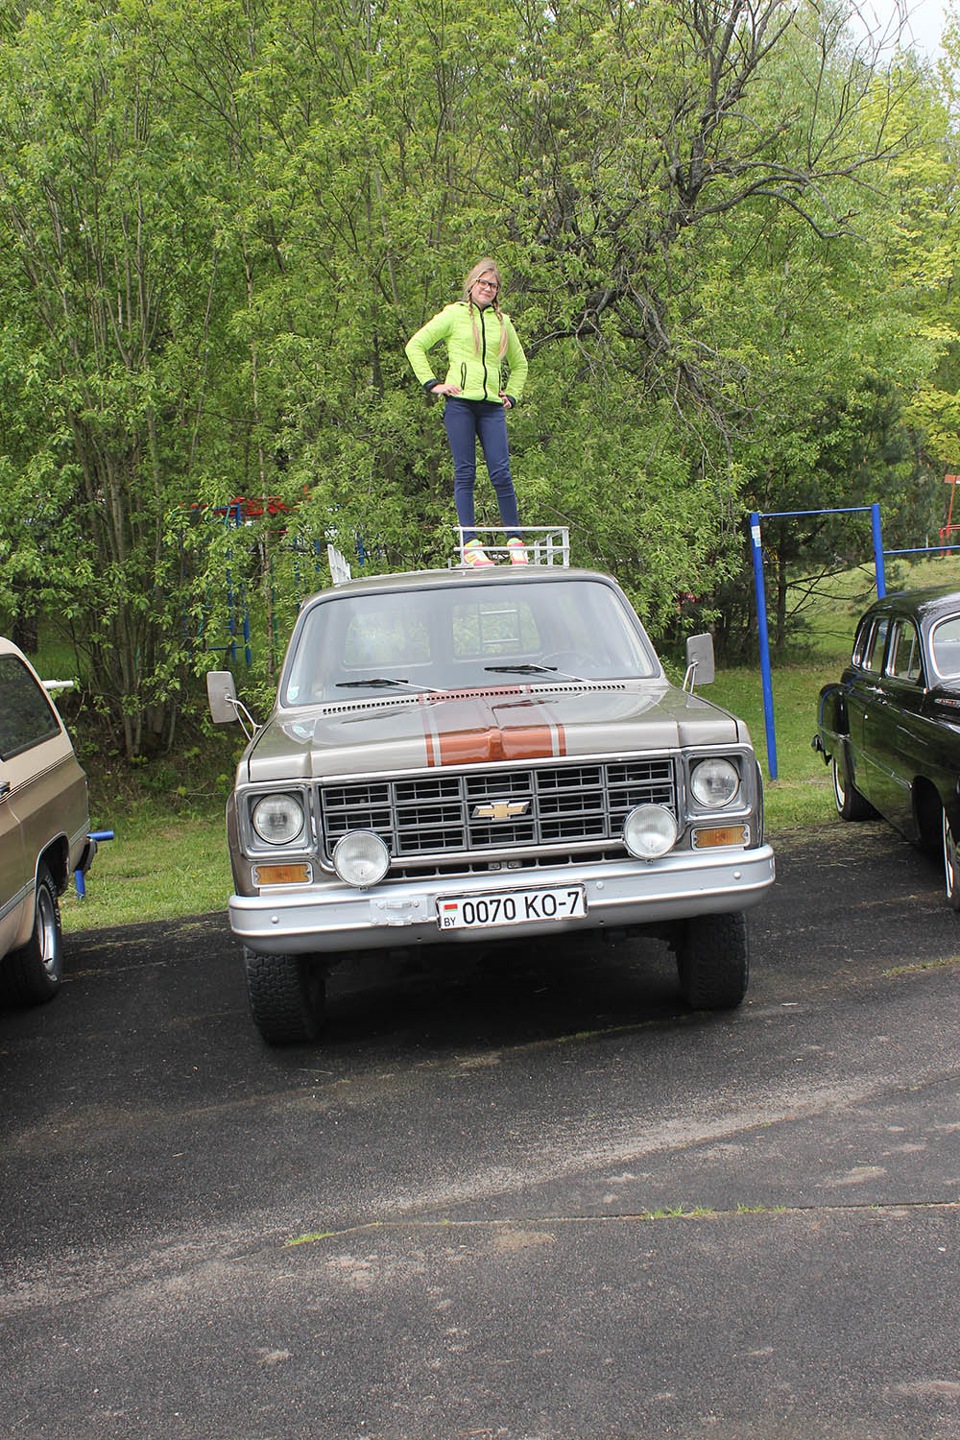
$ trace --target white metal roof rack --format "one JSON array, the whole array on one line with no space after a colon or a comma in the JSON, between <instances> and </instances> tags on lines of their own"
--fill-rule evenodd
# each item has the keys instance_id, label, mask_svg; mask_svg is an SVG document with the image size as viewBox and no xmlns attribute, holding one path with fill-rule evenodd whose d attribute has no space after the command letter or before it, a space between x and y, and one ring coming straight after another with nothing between
<instances>
[{"instance_id":1,"label":"white metal roof rack","mask_svg":"<svg viewBox=\"0 0 960 1440\"><path fill-rule=\"evenodd\" d=\"M328 562L333 585L337 586L347 582L352 576L351 566L342 553L333 544L328 542L327 547Z\"/></svg>"},{"instance_id":2,"label":"white metal roof rack","mask_svg":"<svg viewBox=\"0 0 960 1440\"><path fill-rule=\"evenodd\" d=\"M531 563L541 565L556 565L569 569L570 561L569 529L565 526L557 527L540 527L524 525L519 528ZM491 559L510 561L510 551L506 542L507 535L516 533L513 527L476 525L474 531L482 543L484 550ZM458 539L458 549L456 557L448 562L448 569L463 566L462 555L465 531L464 527L457 527ZM487 540L487 536L500 537Z\"/></svg>"}]
</instances>

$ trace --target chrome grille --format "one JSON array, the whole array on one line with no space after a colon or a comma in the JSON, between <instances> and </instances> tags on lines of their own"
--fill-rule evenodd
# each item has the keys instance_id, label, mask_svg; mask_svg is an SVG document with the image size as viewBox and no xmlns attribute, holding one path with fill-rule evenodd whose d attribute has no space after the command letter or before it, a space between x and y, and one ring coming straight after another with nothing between
<instances>
[{"instance_id":1,"label":"chrome grille","mask_svg":"<svg viewBox=\"0 0 960 1440\"><path fill-rule=\"evenodd\" d=\"M675 768L670 757L649 758L416 776L323 786L320 797L325 859L329 860L338 838L354 829L372 830L384 838L396 862L514 849L527 851L546 846L595 847L619 838L626 814L639 803L660 803L677 815Z\"/></svg>"}]
</instances>

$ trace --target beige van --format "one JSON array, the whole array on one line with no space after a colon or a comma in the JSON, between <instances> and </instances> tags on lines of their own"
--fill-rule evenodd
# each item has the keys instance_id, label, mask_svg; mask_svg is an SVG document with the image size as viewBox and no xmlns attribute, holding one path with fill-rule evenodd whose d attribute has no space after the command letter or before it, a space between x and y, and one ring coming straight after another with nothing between
<instances>
[{"instance_id":1,"label":"beige van","mask_svg":"<svg viewBox=\"0 0 960 1440\"><path fill-rule=\"evenodd\" d=\"M0 637L0 982L3 998L22 1003L38 1003L51 998L59 988L62 975L62 942L59 899L73 873L85 871L97 846L89 836L87 782L63 724L38 675L20 650L10 641Z\"/></svg>"}]
</instances>

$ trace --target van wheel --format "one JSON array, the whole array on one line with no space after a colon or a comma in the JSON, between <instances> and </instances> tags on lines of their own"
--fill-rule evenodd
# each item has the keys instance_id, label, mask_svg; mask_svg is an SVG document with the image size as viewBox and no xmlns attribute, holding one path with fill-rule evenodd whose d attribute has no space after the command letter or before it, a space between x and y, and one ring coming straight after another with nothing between
<instances>
[{"instance_id":1,"label":"van wheel","mask_svg":"<svg viewBox=\"0 0 960 1440\"><path fill-rule=\"evenodd\" d=\"M43 1003L53 998L62 984L63 954L61 922L57 890L49 871L42 866L38 873L35 895L34 928L30 938L25 945L9 954L3 967L6 993L14 1002L27 1005Z\"/></svg>"},{"instance_id":2,"label":"van wheel","mask_svg":"<svg viewBox=\"0 0 960 1440\"><path fill-rule=\"evenodd\" d=\"M745 997L749 978L749 961L747 921L743 911L723 914L692 917L686 922L677 950L677 963L681 991L688 1005L694 1010L726 1010L738 1007Z\"/></svg>"},{"instance_id":3,"label":"van wheel","mask_svg":"<svg viewBox=\"0 0 960 1440\"><path fill-rule=\"evenodd\" d=\"M271 1045L309 1043L318 1037L324 1019L326 992L326 970L316 956L307 955L263 955L244 948L247 993L253 1019L264 1041Z\"/></svg>"}]
</instances>

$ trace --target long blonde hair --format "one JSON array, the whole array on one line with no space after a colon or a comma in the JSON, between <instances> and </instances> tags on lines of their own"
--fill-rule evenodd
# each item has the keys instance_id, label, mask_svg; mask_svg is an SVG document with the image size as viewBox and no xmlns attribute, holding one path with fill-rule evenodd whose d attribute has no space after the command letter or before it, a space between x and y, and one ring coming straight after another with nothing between
<instances>
[{"instance_id":1,"label":"long blonde hair","mask_svg":"<svg viewBox=\"0 0 960 1440\"><path fill-rule=\"evenodd\" d=\"M501 276L495 261L488 256L477 262L467 275L464 282L463 299L468 304L473 331L476 351L479 355L481 345L472 293L473 287L480 278L486 275L492 276L497 282L497 292L490 304L501 323L501 332L498 358L502 359L505 355L508 343L508 317L501 311L500 302Z\"/></svg>"}]
</instances>

